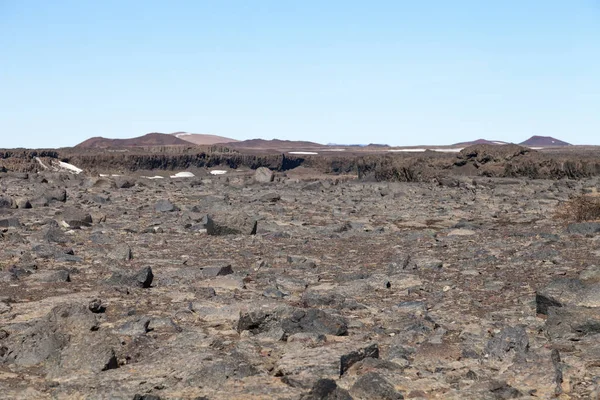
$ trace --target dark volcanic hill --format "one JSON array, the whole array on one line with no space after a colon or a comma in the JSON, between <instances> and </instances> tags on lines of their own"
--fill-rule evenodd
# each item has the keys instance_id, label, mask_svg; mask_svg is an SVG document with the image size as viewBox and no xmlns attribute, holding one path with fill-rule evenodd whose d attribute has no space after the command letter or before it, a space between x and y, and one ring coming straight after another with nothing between
<instances>
[{"instance_id":1,"label":"dark volcanic hill","mask_svg":"<svg viewBox=\"0 0 600 400\"><path fill-rule=\"evenodd\" d=\"M549 147L566 146L570 146L571 144L554 138L549 136L535 136L535 135L520 144L520 145L536 147Z\"/></svg>"},{"instance_id":2,"label":"dark volcanic hill","mask_svg":"<svg viewBox=\"0 0 600 400\"><path fill-rule=\"evenodd\" d=\"M121 147L134 147L157 146L167 146L182 145L189 146L194 144L169 134L155 133L150 133L142 136L128 139L111 139L100 137L93 137L75 146L77 148L98 148Z\"/></svg>"}]
</instances>

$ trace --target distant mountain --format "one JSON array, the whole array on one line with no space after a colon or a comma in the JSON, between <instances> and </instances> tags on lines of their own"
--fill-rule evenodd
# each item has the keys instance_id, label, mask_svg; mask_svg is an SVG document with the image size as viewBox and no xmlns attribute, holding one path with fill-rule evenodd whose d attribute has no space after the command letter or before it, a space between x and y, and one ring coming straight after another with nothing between
<instances>
[{"instance_id":1,"label":"distant mountain","mask_svg":"<svg viewBox=\"0 0 600 400\"><path fill-rule=\"evenodd\" d=\"M374 143L366 144L344 144L328 143L327 146L334 147L358 147L362 148L373 147L389 147L389 145L385 144L378 144Z\"/></svg>"},{"instance_id":2,"label":"distant mountain","mask_svg":"<svg viewBox=\"0 0 600 400\"><path fill-rule=\"evenodd\" d=\"M478 140L457 143L451 146L460 146L465 147L469 146L482 144L495 145L502 145L509 144L509 143L502 141L497 140L477 139Z\"/></svg>"},{"instance_id":3,"label":"distant mountain","mask_svg":"<svg viewBox=\"0 0 600 400\"><path fill-rule=\"evenodd\" d=\"M150 133L142 136L128 139L111 139L100 137L93 137L75 146L77 148L100 148L123 147L156 146L168 146L183 145L188 146L192 145L191 143L169 134L157 133Z\"/></svg>"},{"instance_id":4,"label":"distant mountain","mask_svg":"<svg viewBox=\"0 0 600 400\"><path fill-rule=\"evenodd\" d=\"M216 144L227 143L238 142L238 140L233 139L215 135L207 134L196 134L184 132L178 132L171 134L174 136L185 141L198 145L212 145Z\"/></svg>"},{"instance_id":5,"label":"distant mountain","mask_svg":"<svg viewBox=\"0 0 600 400\"><path fill-rule=\"evenodd\" d=\"M274 139L272 140L256 139L227 143L227 147L234 149L280 149L284 150L295 149L301 150L312 149L319 149L327 147L327 146L317 143L305 141L293 141Z\"/></svg>"},{"instance_id":6,"label":"distant mountain","mask_svg":"<svg viewBox=\"0 0 600 400\"><path fill-rule=\"evenodd\" d=\"M547 136L535 136L535 135L520 144L520 145L532 147L552 147L565 146L569 146L572 144Z\"/></svg>"}]
</instances>

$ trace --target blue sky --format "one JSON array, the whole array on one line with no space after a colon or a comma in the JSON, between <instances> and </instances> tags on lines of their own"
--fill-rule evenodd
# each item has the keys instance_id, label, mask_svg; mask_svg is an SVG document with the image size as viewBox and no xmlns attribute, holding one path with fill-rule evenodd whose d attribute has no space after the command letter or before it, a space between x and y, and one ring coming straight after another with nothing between
<instances>
[{"instance_id":1,"label":"blue sky","mask_svg":"<svg viewBox=\"0 0 600 400\"><path fill-rule=\"evenodd\" d=\"M324 143L386 143L396 145L445 144L482 138L519 142L534 134L551 136L577 144L600 144L600 0L500 0L358 1L218 0L174 1L0 0L0 147L68 147L93 136L127 138L155 131L209 133L240 139L268 138L308 140Z\"/></svg>"}]
</instances>

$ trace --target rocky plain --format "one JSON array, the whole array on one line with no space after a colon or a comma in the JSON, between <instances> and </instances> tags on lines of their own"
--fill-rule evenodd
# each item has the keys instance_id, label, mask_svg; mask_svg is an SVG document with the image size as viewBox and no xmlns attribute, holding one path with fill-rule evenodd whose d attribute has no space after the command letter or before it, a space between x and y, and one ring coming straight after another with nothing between
<instances>
[{"instance_id":1,"label":"rocky plain","mask_svg":"<svg viewBox=\"0 0 600 400\"><path fill-rule=\"evenodd\" d=\"M325 174L302 166L285 171L242 168L219 175L195 172L193 177L149 179L135 173L106 176L85 172L4 172L0 176L0 399L358 399L600 399L600 226L597 222L566 221L557 217L557 209L575 195L598 193L598 177L551 179L452 175L415 182L378 181L340 174Z\"/></svg>"}]
</instances>

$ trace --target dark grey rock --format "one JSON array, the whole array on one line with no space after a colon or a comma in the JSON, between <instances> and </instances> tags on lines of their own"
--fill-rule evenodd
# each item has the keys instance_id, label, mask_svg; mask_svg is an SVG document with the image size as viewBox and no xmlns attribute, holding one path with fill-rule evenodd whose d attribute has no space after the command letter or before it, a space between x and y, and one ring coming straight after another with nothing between
<instances>
[{"instance_id":1,"label":"dark grey rock","mask_svg":"<svg viewBox=\"0 0 600 400\"><path fill-rule=\"evenodd\" d=\"M196 296L197 297L206 299L211 298L216 296L216 293L213 287L198 287L193 289Z\"/></svg>"},{"instance_id":2,"label":"dark grey rock","mask_svg":"<svg viewBox=\"0 0 600 400\"><path fill-rule=\"evenodd\" d=\"M115 285L133 286L134 287L149 288L153 281L154 276L151 267L144 267L136 273L115 272L110 278L108 283Z\"/></svg>"},{"instance_id":3,"label":"dark grey rock","mask_svg":"<svg viewBox=\"0 0 600 400\"><path fill-rule=\"evenodd\" d=\"M14 364L27 367L36 365L41 363L48 359L51 355L55 354L68 344L68 336L42 323L38 323L21 334L15 336L18 338L15 341L13 336L8 344L7 342L1 361L5 363Z\"/></svg>"},{"instance_id":4,"label":"dark grey rock","mask_svg":"<svg viewBox=\"0 0 600 400\"><path fill-rule=\"evenodd\" d=\"M571 234L588 235L592 235L596 234L600 232L600 223L596 222L583 222L581 223L572 223L567 226L567 232Z\"/></svg>"},{"instance_id":5,"label":"dark grey rock","mask_svg":"<svg viewBox=\"0 0 600 400\"><path fill-rule=\"evenodd\" d=\"M64 244L68 242L69 240L65 234L61 229L56 226L50 226L46 231L43 236L46 241L53 243Z\"/></svg>"},{"instance_id":6,"label":"dark grey rock","mask_svg":"<svg viewBox=\"0 0 600 400\"><path fill-rule=\"evenodd\" d=\"M182 331L182 328L177 324L170 318L152 318L147 326L147 330L152 332L163 333L178 333Z\"/></svg>"},{"instance_id":7,"label":"dark grey rock","mask_svg":"<svg viewBox=\"0 0 600 400\"><path fill-rule=\"evenodd\" d=\"M500 359L504 359L510 356L521 355L529 351L529 340L525 329L522 325L515 327L508 327L503 329L499 334L488 341L485 351L492 357Z\"/></svg>"},{"instance_id":8,"label":"dark grey rock","mask_svg":"<svg viewBox=\"0 0 600 400\"><path fill-rule=\"evenodd\" d=\"M51 312L21 333L10 336L6 344L6 349L2 362L15 364L21 366L32 366L42 363L59 352L68 345L71 336L88 334L98 328L97 320L88 308L84 306L67 304L55 307Z\"/></svg>"},{"instance_id":9,"label":"dark grey rock","mask_svg":"<svg viewBox=\"0 0 600 400\"><path fill-rule=\"evenodd\" d=\"M343 317L331 314L319 309L311 309L305 310L301 309L297 309L291 315L282 321L281 326L287 336L297 333L304 332L335 335L340 336L346 335L348 330L347 322Z\"/></svg>"},{"instance_id":10,"label":"dark grey rock","mask_svg":"<svg viewBox=\"0 0 600 400\"><path fill-rule=\"evenodd\" d=\"M67 198L67 193L65 189L55 189L53 190L49 190L45 192L44 198L49 202L55 201L62 202L66 202Z\"/></svg>"},{"instance_id":11,"label":"dark grey rock","mask_svg":"<svg viewBox=\"0 0 600 400\"><path fill-rule=\"evenodd\" d=\"M331 379L318 379L314 384L312 388L309 393L305 394L301 397L301 400L352 400L352 398L348 392L344 389L338 387L335 381Z\"/></svg>"},{"instance_id":12,"label":"dark grey rock","mask_svg":"<svg viewBox=\"0 0 600 400\"><path fill-rule=\"evenodd\" d=\"M106 306L102 303L101 299L93 299L88 305L89 310L93 313L102 313L106 311Z\"/></svg>"},{"instance_id":13,"label":"dark grey rock","mask_svg":"<svg viewBox=\"0 0 600 400\"><path fill-rule=\"evenodd\" d=\"M108 196L94 195L89 199L94 202L102 205L106 204L110 202L110 198Z\"/></svg>"},{"instance_id":14,"label":"dark grey rock","mask_svg":"<svg viewBox=\"0 0 600 400\"><path fill-rule=\"evenodd\" d=\"M64 282L71 282L70 274L68 270L60 270L56 271L44 271L34 274L33 276L37 281L49 283Z\"/></svg>"},{"instance_id":15,"label":"dark grey rock","mask_svg":"<svg viewBox=\"0 0 600 400\"><path fill-rule=\"evenodd\" d=\"M489 385L489 391L494 395L496 399L501 400L505 400L522 397L524 395L520 391L503 381L492 381Z\"/></svg>"},{"instance_id":16,"label":"dark grey rock","mask_svg":"<svg viewBox=\"0 0 600 400\"><path fill-rule=\"evenodd\" d=\"M255 235L257 231L257 220L254 218L242 212L231 210L232 211L213 213L209 214L207 220L206 228L209 235L225 235L234 234Z\"/></svg>"},{"instance_id":17,"label":"dark grey rock","mask_svg":"<svg viewBox=\"0 0 600 400\"><path fill-rule=\"evenodd\" d=\"M549 307L548 310L546 324L545 328L548 335L552 340L557 340L564 339L576 341L583 337L600 333L600 308L593 308L569 306L570 307Z\"/></svg>"},{"instance_id":18,"label":"dark grey rock","mask_svg":"<svg viewBox=\"0 0 600 400\"><path fill-rule=\"evenodd\" d=\"M1 301L0 302L0 314L4 314L9 312L13 309L12 308L7 302Z\"/></svg>"},{"instance_id":19,"label":"dark grey rock","mask_svg":"<svg viewBox=\"0 0 600 400\"><path fill-rule=\"evenodd\" d=\"M124 189L130 188L135 186L135 182L133 179L118 177L120 178L115 179L115 183L117 188Z\"/></svg>"},{"instance_id":20,"label":"dark grey rock","mask_svg":"<svg viewBox=\"0 0 600 400\"><path fill-rule=\"evenodd\" d=\"M202 276L205 277L210 277L223 276L233 274L234 271L233 271L232 267L229 263L228 265L220 266L211 266L202 268Z\"/></svg>"},{"instance_id":21,"label":"dark grey rock","mask_svg":"<svg viewBox=\"0 0 600 400\"><path fill-rule=\"evenodd\" d=\"M0 209L5 208L3 209L7 209L14 208L15 204L14 205L14 201L12 198L5 196L0 196Z\"/></svg>"},{"instance_id":22,"label":"dark grey rock","mask_svg":"<svg viewBox=\"0 0 600 400\"><path fill-rule=\"evenodd\" d=\"M172 212L177 211L180 209L178 207L173 204L170 200L164 199L163 200L159 200L155 205L154 207L155 211L160 212Z\"/></svg>"},{"instance_id":23,"label":"dark grey rock","mask_svg":"<svg viewBox=\"0 0 600 400\"><path fill-rule=\"evenodd\" d=\"M147 394L135 394L133 398L133 400L161 400L161 397L157 396L159 395Z\"/></svg>"},{"instance_id":24,"label":"dark grey rock","mask_svg":"<svg viewBox=\"0 0 600 400\"><path fill-rule=\"evenodd\" d=\"M119 368L118 362L114 348L118 345L118 341L113 336L109 335L105 332L91 332L75 340L71 340L68 346L57 355L56 360L52 360L47 367L49 377L71 376L74 373L90 372L96 374L107 370Z\"/></svg>"},{"instance_id":25,"label":"dark grey rock","mask_svg":"<svg viewBox=\"0 0 600 400\"><path fill-rule=\"evenodd\" d=\"M9 217L11 218L0 219L0 228L8 228L10 227L19 228L22 226L21 223L18 218L13 217Z\"/></svg>"},{"instance_id":26,"label":"dark grey rock","mask_svg":"<svg viewBox=\"0 0 600 400\"><path fill-rule=\"evenodd\" d=\"M130 246L126 243L121 243L116 246L113 250L108 253L108 257L112 260L119 261L128 261L133 259L133 253Z\"/></svg>"},{"instance_id":27,"label":"dark grey rock","mask_svg":"<svg viewBox=\"0 0 600 400\"><path fill-rule=\"evenodd\" d=\"M580 279L572 278L557 278L548 285L536 292L536 309L537 313L547 315L549 307L582 306L580 307L600 307L600 286L593 281L584 281Z\"/></svg>"},{"instance_id":28,"label":"dark grey rock","mask_svg":"<svg viewBox=\"0 0 600 400\"><path fill-rule=\"evenodd\" d=\"M275 193L267 193L258 197L257 200L261 202L268 203L275 203L281 200L281 196L279 194Z\"/></svg>"},{"instance_id":29,"label":"dark grey rock","mask_svg":"<svg viewBox=\"0 0 600 400\"><path fill-rule=\"evenodd\" d=\"M329 307L340 308L345 304L346 298L337 292L331 291L307 290L302 296L302 300L303 304L307 307Z\"/></svg>"},{"instance_id":30,"label":"dark grey rock","mask_svg":"<svg viewBox=\"0 0 600 400\"><path fill-rule=\"evenodd\" d=\"M372 344L366 347L349 353L341 356L340 361L340 377L354 364L367 358L379 358L379 348L377 344Z\"/></svg>"},{"instance_id":31,"label":"dark grey rock","mask_svg":"<svg viewBox=\"0 0 600 400\"><path fill-rule=\"evenodd\" d=\"M396 391L393 385L378 373L372 372L368 372L359 378L350 389L350 393L354 400L400 400L405 398L400 392Z\"/></svg>"},{"instance_id":32,"label":"dark grey rock","mask_svg":"<svg viewBox=\"0 0 600 400\"><path fill-rule=\"evenodd\" d=\"M314 182L309 183L305 185L304 185L302 189L306 191L321 191L324 187L321 181L316 181Z\"/></svg>"},{"instance_id":33,"label":"dark grey rock","mask_svg":"<svg viewBox=\"0 0 600 400\"><path fill-rule=\"evenodd\" d=\"M201 365L196 370L191 372L185 383L188 385L203 386L221 389L223 384L232 379L242 379L246 377L257 375L259 372L256 368L243 358L237 355L224 358L205 362Z\"/></svg>"},{"instance_id":34,"label":"dark grey rock","mask_svg":"<svg viewBox=\"0 0 600 400\"><path fill-rule=\"evenodd\" d=\"M272 298L279 299L283 298L287 295L279 290L280 289L274 288L268 288L263 292L263 296L268 298Z\"/></svg>"},{"instance_id":35,"label":"dark grey rock","mask_svg":"<svg viewBox=\"0 0 600 400\"><path fill-rule=\"evenodd\" d=\"M267 312L263 310L255 310L247 312L241 314L236 327L238 332L249 331L256 334L270 330L277 325L277 317L274 312Z\"/></svg>"},{"instance_id":36,"label":"dark grey rock","mask_svg":"<svg viewBox=\"0 0 600 400\"><path fill-rule=\"evenodd\" d=\"M93 221L90 214L78 209L74 208L68 208L63 211L63 214L60 219L66 226L72 229L75 229L83 227L90 227Z\"/></svg>"},{"instance_id":37,"label":"dark grey rock","mask_svg":"<svg viewBox=\"0 0 600 400\"><path fill-rule=\"evenodd\" d=\"M132 336L136 336L145 335L150 330L149 326L151 319L148 317L142 317L131 321L126 322L125 324L118 328L117 332L121 335Z\"/></svg>"}]
</instances>

